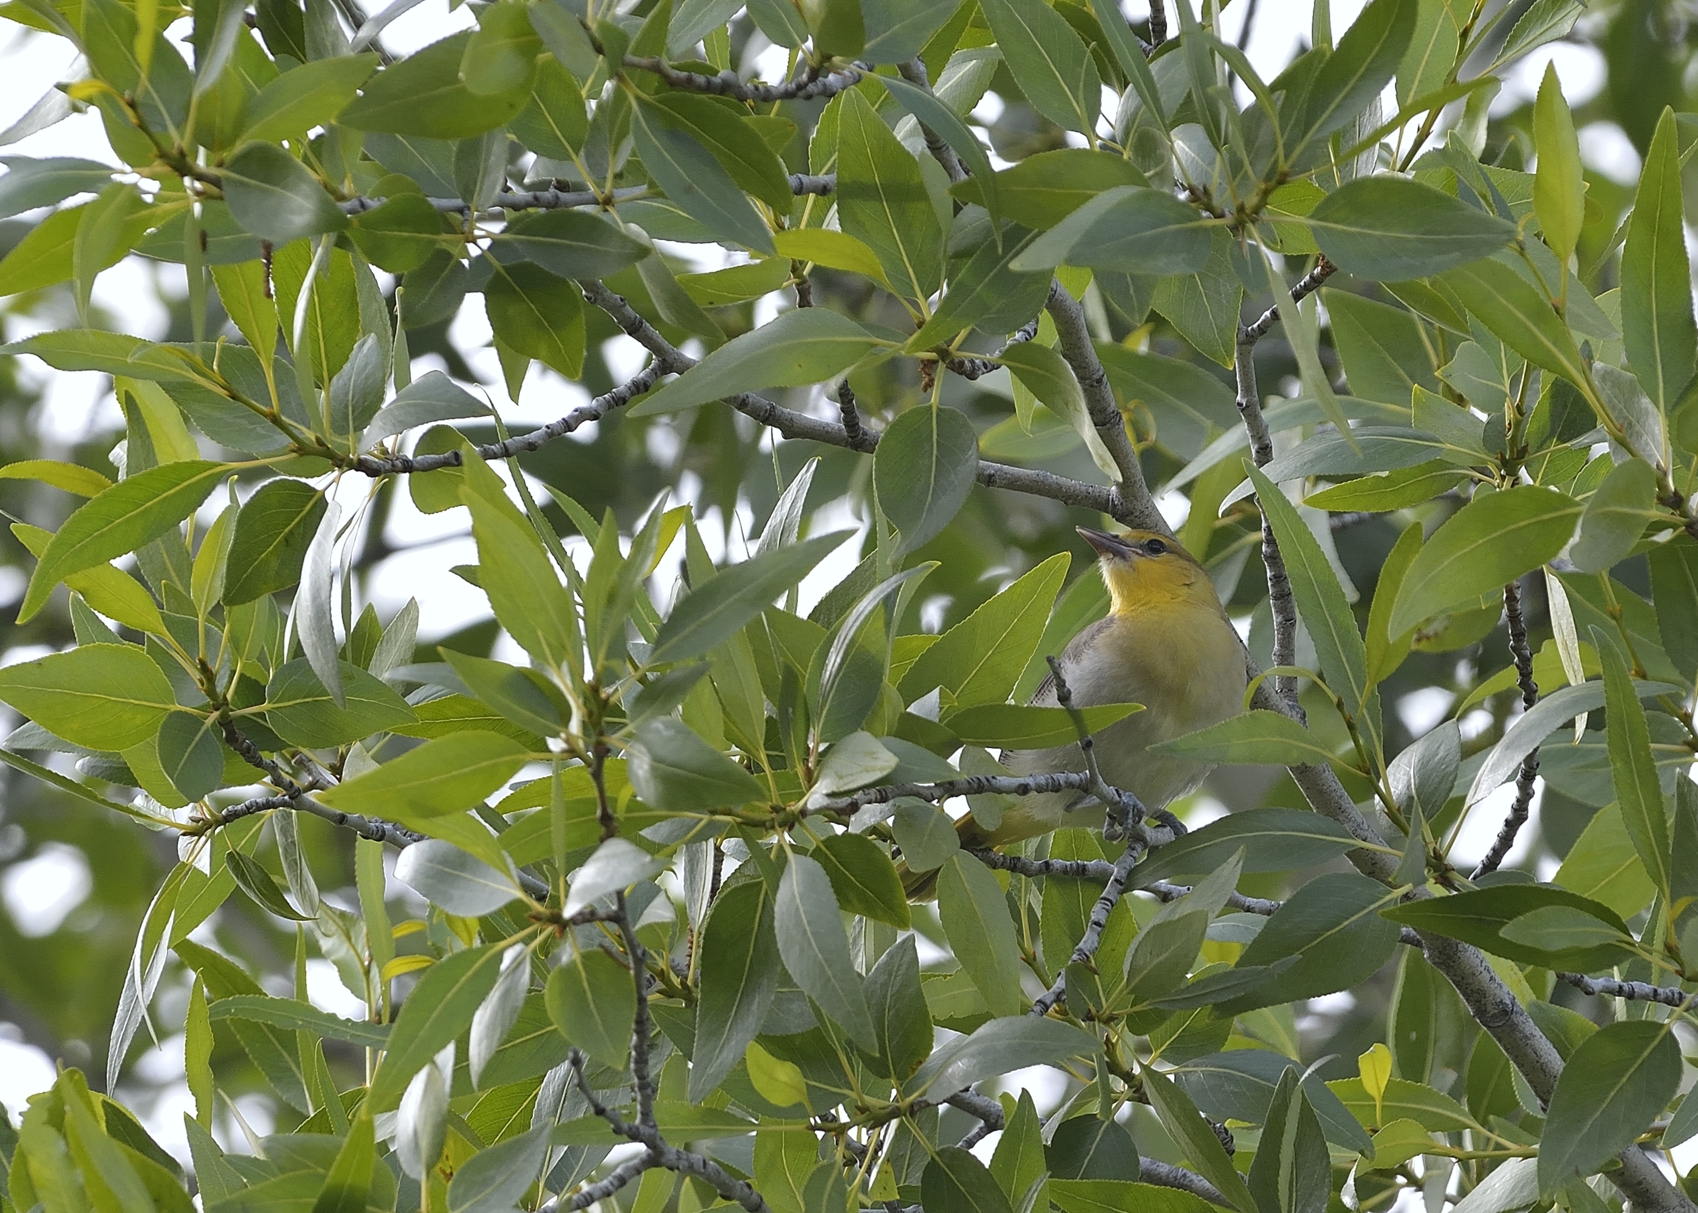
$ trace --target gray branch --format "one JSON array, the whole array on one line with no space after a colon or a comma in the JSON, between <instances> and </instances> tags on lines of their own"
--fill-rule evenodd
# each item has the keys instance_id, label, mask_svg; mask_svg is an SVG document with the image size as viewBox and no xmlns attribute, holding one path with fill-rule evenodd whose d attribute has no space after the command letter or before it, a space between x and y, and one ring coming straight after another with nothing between
<instances>
[{"instance_id":1,"label":"gray branch","mask_svg":"<svg viewBox=\"0 0 1698 1213\"><path fill-rule=\"evenodd\" d=\"M948 359L943 363L948 370L968 380L976 380L1001 368L1001 362L985 358L969 356L957 356ZM1039 318L1035 316L1013 334L997 352L995 358L999 360L1011 346L1030 341L1036 336L1039 328Z\"/></svg>"},{"instance_id":2,"label":"gray branch","mask_svg":"<svg viewBox=\"0 0 1698 1213\"><path fill-rule=\"evenodd\" d=\"M1586 994L1650 1002L1676 1008L1684 1008L1698 998L1698 992L1689 993L1676 987L1662 987L1643 982L1589 977L1577 973L1559 972L1558 977Z\"/></svg>"},{"instance_id":3,"label":"gray branch","mask_svg":"<svg viewBox=\"0 0 1698 1213\"><path fill-rule=\"evenodd\" d=\"M943 169L952 183L965 180L969 175L954 149L929 126L922 122L919 126L929 152ZM928 73L923 60L917 57L898 65L898 71L904 79L931 93Z\"/></svg>"},{"instance_id":4,"label":"gray branch","mask_svg":"<svg viewBox=\"0 0 1698 1213\"><path fill-rule=\"evenodd\" d=\"M1230 1201L1202 1176L1183 1168L1146 1157L1140 1159L1140 1179L1144 1182L1187 1191L1209 1202L1225 1208L1234 1208Z\"/></svg>"},{"instance_id":5,"label":"gray branch","mask_svg":"<svg viewBox=\"0 0 1698 1213\"><path fill-rule=\"evenodd\" d=\"M1126 890L1126 885L1132 869L1145 852L1145 845L1141 839L1132 838L1113 867L1112 872L1090 914L1086 930L1071 954L1068 964L1090 964L1094 958L1109 917ZM1036 1016L1045 1016L1064 998L1066 983L1064 965L1049 989L1033 1002L1029 1014Z\"/></svg>"},{"instance_id":6,"label":"gray branch","mask_svg":"<svg viewBox=\"0 0 1698 1213\"><path fill-rule=\"evenodd\" d=\"M1512 848L1520 830L1528 819L1540 765L1539 747L1535 746L1523 759L1517 779L1515 797L1492 846L1473 874L1472 879L1478 881L1483 875L1497 870ZM1503 597L1510 649L1516 670L1524 710L1531 710L1539 701L1539 689L1533 675L1533 661L1521 605L1521 590L1518 582L1510 582L1504 586Z\"/></svg>"}]
</instances>

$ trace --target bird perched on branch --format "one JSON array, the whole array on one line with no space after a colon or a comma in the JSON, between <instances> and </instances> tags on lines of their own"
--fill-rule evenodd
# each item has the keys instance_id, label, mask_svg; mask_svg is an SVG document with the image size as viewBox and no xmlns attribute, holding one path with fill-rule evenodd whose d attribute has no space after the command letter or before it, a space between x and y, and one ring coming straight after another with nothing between
<instances>
[{"instance_id":1,"label":"bird perched on branch","mask_svg":"<svg viewBox=\"0 0 1698 1213\"><path fill-rule=\"evenodd\" d=\"M1239 713L1247 683L1245 650L1201 564L1174 540L1153 531L1133 531L1120 536L1081 526L1079 533L1096 549L1111 601L1110 614L1079 632L1061 653L1060 666L1075 707L1138 702L1145 708L1095 733L1093 749L1104 781L1134 794L1152 812L1198 786L1211 764L1147 751L1151 745L1202 729ZM970 815L957 821L962 847L999 848L1067 826L1102 827L1105 809L1083 791L1028 795L1006 811L994 829L987 830ZM1086 770L1085 757L1076 743L1046 749L1003 752L1002 763L1015 776ZM903 872L910 897L930 896L935 874ZM1036 706L1058 706L1054 675L1043 681L1030 702Z\"/></svg>"}]
</instances>

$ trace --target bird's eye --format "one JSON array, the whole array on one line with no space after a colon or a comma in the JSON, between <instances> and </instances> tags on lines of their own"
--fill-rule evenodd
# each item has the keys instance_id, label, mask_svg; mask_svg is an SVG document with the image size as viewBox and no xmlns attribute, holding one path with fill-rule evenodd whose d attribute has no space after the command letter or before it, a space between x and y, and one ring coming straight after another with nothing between
<instances>
[{"instance_id":1,"label":"bird's eye","mask_svg":"<svg viewBox=\"0 0 1698 1213\"><path fill-rule=\"evenodd\" d=\"M1159 556L1166 553L1169 550L1167 545L1162 540L1156 539L1151 539L1144 544L1144 549L1150 556Z\"/></svg>"}]
</instances>

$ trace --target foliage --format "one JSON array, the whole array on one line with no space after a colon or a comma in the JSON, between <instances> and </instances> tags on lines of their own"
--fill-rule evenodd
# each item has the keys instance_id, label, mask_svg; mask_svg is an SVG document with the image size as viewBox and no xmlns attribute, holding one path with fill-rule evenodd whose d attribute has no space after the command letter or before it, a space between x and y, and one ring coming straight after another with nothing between
<instances>
[{"instance_id":1,"label":"foliage","mask_svg":"<svg viewBox=\"0 0 1698 1213\"><path fill-rule=\"evenodd\" d=\"M0 1209L86 1210L246 1209L483 1209L1014 1210L1387 1208L1406 1189L1480 1213L1530 1207L1692 1209L1644 1150L1693 1135L1678 1034L1698 953L1698 793L1690 779L1698 606L1698 351L1683 223L1691 129L1668 108L1628 116L1647 157L1634 197L1596 199L1555 73L1508 136L1485 113L1509 66L1572 29L1582 5L1373 0L1337 38L1318 4L1309 48L1270 81L1183 0L1135 31L1107 0L489 3L463 31L397 59L355 4L16 0L4 15L76 45L90 73L43 113L97 110L123 171L87 160L11 158L0 191L8 215L53 207L0 261L0 293L67 304L2 352L110 377L126 426L108 476L93 450L4 468L56 526L13 525L34 560L11 640L46 646L0 669L0 698L24 717L0 757L67 816L112 813L176 845L112 974L104 1084L71 1067L0 1133ZM1132 709L1023 706L1061 645L1105 608L1069 526L1101 518L1169 532L1150 486L1189 501L1181 535L1247 629L1255 687L1244 714L1166 746L1207 762L1289 769L1201 829L1078 772L1015 779L993 750L1072 743ZM478 561L451 570L487 596L494 623L421 645L416 601L383 620L373 604L386 522L398 496L469 526ZM112 1094L161 991L180 988L192 1179ZM480 294L510 397L566 377L599 393L546 428L514 436L476 395L447 323ZM1062 788L1109 806L1106 830L1065 829L1005 853L964 849L941 805L963 796L987 825L1017 796ZM182 266L188 300L165 340L114 331L95 303L96 276L128 257ZM1544 771L1544 836L1568 835L1552 881L1504 869ZM1297 1008L1344 990L1362 1009L1317 1063ZM1458 832L1507 783L1509 815L1485 863L1460 870ZM1392 706L1433 687L1455 691L1454 715L1416 737ZM314 950L367 1013L344 1019L307 998ZM1039 1066L1064 1095L1041 1123L1031 1093L994 1095L1003 1076ZM236 1150L237 1095L261 1091L280 1125ZM733 70L759 38L791 53L778 84ZM821 508L849 496L866 524L854 549ZM937 904L909 905L897 863L936 876ZM648 365L616 383L604 345L634 340ZM992 90L1005 106L986 148L968 117ZM761 519L743 560L717 560L744 519ZM804 615L803 580L852 566ZM1542 600L1550 638L1535 650L1523 601Z\"/></svg>"}]
</instances>

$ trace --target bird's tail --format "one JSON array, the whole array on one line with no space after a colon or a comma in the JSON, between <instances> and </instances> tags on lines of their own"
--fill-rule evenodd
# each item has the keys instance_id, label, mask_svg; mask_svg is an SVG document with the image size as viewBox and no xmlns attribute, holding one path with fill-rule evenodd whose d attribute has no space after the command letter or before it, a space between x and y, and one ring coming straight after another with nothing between
<instances>
[{"instance_id":1,"label":"bird's tail","mask_svg":"<svg viewBox=\"0 0 1698 1213\"><path fill-rule=\"evenodd\" d=\"M908 900L912 902L924 902L936 899L939 867L917 872L910 868L905 860L900 860L896 866ZM990 833L984 830L970 813L957 820L955 827L959 843L962 848L981 849L994 845Z\"/></svg>"}]
</instances>

